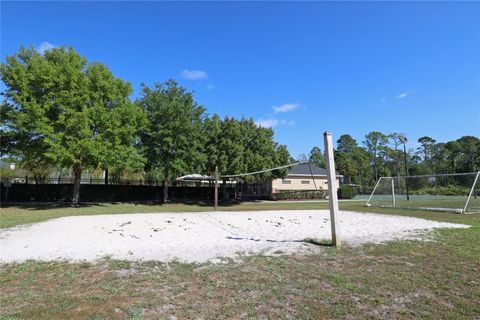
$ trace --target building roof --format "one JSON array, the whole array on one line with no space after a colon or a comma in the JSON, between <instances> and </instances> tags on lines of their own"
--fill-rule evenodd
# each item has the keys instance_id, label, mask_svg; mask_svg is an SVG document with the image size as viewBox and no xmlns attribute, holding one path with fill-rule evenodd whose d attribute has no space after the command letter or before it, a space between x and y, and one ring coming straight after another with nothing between
<instances>
[{"instance_id":1,"label":"building roof","mask_svg":"<svg viewBox=\"0 0 480 320\"><path fill-rule=\"evenodd\" d=\"M180 181L199 181L210 180L214 180L214 178L206 175L196 174L189 174L191 175L186 175L178 178L175 180Z\"/></svg>"},{"instance_id":2,"label":"building roof","mask_svg":"<svg viewBox=\"0 0 480 320\"><path fill-rule=\"evenodd\" d=\"M291 167L288 172L288 175L310 175L321 176L325 176L328 174L327 173L326 169L320 167L313 164L304 163Z\"/></svg>"}]
</instances>

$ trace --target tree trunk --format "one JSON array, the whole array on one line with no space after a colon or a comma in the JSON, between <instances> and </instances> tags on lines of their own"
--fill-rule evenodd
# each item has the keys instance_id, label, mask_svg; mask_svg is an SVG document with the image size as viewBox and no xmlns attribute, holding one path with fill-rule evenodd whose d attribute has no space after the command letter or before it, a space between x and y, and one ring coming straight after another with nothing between
<instances>
[{"instance_id":1,"label":"tree trunk","mask_svg":"<svg viewBox=\"0 0 480 320\"><path fill-rule=\"evenodd\" d=\"M73 194L72 201L72 205L74 206L78 206L80 201L80 186L82 169L80 164L75 164L73 167L74 179Z\"/></svg>"},{"instance_id":2,"label":"tree trunk","mask_svg":"<svg viewBox=\"0 0 480 320\"><path fill-rule=\"evenodd\" d=\"M105 170L105 177L104 179L105 185L108 185L109 181L108 180L108 168L106 165Z\"/></svg>"},{"instance_id":3,"label":"tree trunk","mask_svg":"<svg viewBox=\"0 0 480 320\"><path fill-rule=\"evenodd\" d=\"M167 203L168 201L168 183L169 179L168 178L168 174L167 174L163 182L163 203Z\"/></svg>"}]
</instances>

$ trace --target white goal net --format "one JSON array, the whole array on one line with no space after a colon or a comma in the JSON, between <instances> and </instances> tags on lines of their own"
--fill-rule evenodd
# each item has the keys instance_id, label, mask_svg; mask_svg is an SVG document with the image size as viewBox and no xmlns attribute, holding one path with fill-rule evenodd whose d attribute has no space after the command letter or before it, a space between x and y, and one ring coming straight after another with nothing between
<instances>
[{"instance_id":1,"label":"white goal net","mask_svg":"<svg viewBox=\"0 0 480 320\"><path fill-rule=\"evenodd\" d=\"M480 172L474 172L470 173L444 174L413 176L381 177L378 181L374 189L367 202L367 206L391 207L426 210L441 211L448 211L460 213L471 213L480 212Z\"/></svg>"}]
</instances>

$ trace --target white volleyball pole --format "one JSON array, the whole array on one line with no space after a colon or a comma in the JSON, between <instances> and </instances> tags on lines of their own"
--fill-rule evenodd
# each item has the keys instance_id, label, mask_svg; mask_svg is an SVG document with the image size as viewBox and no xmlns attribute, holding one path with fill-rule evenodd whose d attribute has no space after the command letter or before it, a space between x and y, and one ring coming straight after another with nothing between
<instances>
[{"instance_id":1,"label":"white volleyball pole","mask_svg":"<svg viewBox=\"0 0 480 320\"><path fill-rule=\"evenodd\" d=\"M339 224L337 221L339 209L338 205L337 188L337 182L335 168L333 147L332 138L332 132L324 132L324 144L326 155L326 162L327 176L329 197L332 240L333 245L339 247L341 246L341 241Z\"/></svg>"}]
</instances>

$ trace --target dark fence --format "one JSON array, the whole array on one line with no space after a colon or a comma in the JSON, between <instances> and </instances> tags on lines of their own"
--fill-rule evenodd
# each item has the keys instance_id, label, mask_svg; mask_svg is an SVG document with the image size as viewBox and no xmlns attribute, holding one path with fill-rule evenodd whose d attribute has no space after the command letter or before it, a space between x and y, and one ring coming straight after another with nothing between
<instances>
[{"instance_id":1,"label":"dark fence","mask_svg":"<svg viewBox=\"0 0 480 320\"><path fill-rule=\"evenodd\" d=\"M40 179L36 179L32 176L24 175L26 176L10 177L7 179L0 179L3 180L7 180L14 184L73 184L75 178L71 177L45 178ZM88 178L82 178L80 182L81 184L110 185L134 185L157 186L161 186L162 182L158 181L138 180L121 180L109 179L108 183L105 182L105 179L101 178L95 178L92 177ZM197 182L191 181L173 181L173 186L205 187L213 187L213 182L209 181L201 181Z\"/></svg>"},{"instance_id":2,"label":"dark fence","mask_svg":"<svg viewBox=\"0 0 480 320\"><path fill-rule=\"evenodd\" d=\"M80 199L84 202L125 202L148 201L161 201L163 193L163 186L137 185L115 185L93 184L82 184L80 190ZM42 202L54 202L71 201L73 193L73 184L37 184L13 183L7 188L3 182L0 187L2 202L27 202L31 201ZM208 201L213 200L214 192L214 187L194 187L172 186L168 188L169 199L176 201ZM227 188L227 195L234 198L235 190L232 188ZM219 191L219 198L222 200L223 193Z\"/></svg>"}]
</instances>

